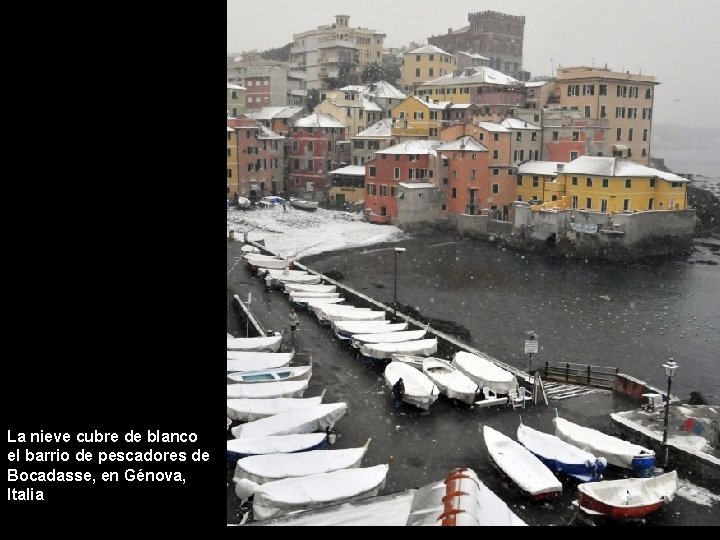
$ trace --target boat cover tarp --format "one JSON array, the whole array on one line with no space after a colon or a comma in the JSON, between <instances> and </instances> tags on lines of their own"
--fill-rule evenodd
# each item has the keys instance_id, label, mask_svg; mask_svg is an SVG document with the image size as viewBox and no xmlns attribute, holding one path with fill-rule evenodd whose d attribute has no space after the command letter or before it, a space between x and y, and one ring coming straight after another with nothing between
<instances>
[{"instance_id":1,"label":"boat cover tarp","mask_svg":"<svg viewBox=\"0 0 720 540\"><path fill-rule=\"evenodd\" d=\"M473 404L480 390L477 384L448 362L434 358L428 358L423 361L422 371L442 392L450 398L463 402L469 405Z\"/></svg>"},{"instance_id":2,"label":"boat cover tarp","mask_svg":"<svg viewBox=\"0 0 720 540\"><path fill-rule=\"evenodd\" d=\"M439 398L439 390L431 380L421 372L404 363L398 362L390 362L386 368L384 374L385 379L388 386L391 390L401 376L405 387L405 393L403 400L421 408L426 409Z\"/></svg>"},{"instance_id":3,"label":"boat cover tarp","mask_svg":"<svg viewBox=\"0 0 720 540\"><path fill-rule=\"evenodd\" d=\"M309 379L294 381L279 381L263 383L250 384L240 383L227 385L227 399L246 399L265 399L289 397L302 397L309 384Z\"/></svg>"},{"instance_id":4,"label":"boat cover tarp","mask_svg":"<svg viewBox=\"0 0 720 540\"><path fill-rule=\"evenodd\" d=\"M276 436L251 437L239 439L232 439L227 441L227 451L229 454L252 455L262 455L267 454L301 452L322 444L326 437L326 433L311 433L309 434L297 434Z\"/></svg>"},{"instance_id":5,"label":"boat cover tarp","mask_svg":"<svg viewBox=\"0 0 720 540\"><path fill-rule=\"evenodd\" d=\"M381 333L401 331L407 329L407 323L392 323L388 320L381 320L379 321L333 321L331 325L335 332L349 337L353 334L360 333Z\"/></svg>"},{"instance_id":6,"label":"boat cover tarp","mask_svg":"<svg viewBox=\"0 0 720 540\"><path fill-rule=\"evenodd\" d=\"M452 364L471 379L481 388L488 387L498 394L508 394L510 390L517 387L517 382L515 376L510 372L500 367L490 360L474 354L463 351L460 351L455 354Z\"/></svg>"},{"instance_id":7,"label":"boat cover tarp","mask_svg":"<svg viewBox=\"0 0 720 540\"><path fill-rule=\"evenodd\" d=\"M249 351L227 351L227 372L261 371L267 369L280 368L288 365L294 356L294 351L285 353L276 353Z\"/></svg>"},{"instance_id":8,"label":"boat cover tarp","mask_svg":"<svg viewBox=\"0 0 720 540\"><path fill-rule=\"evenodd\" d=\"M664 500L672 501L677 490L677 470L649 478L632 478L579 484L578 489L586 495L602 503L612 506L626 508L645 506L655 504Z\"/></svg>"},{"instance_id":9,"label":"boat cover tarp","mask_svg":"<svg viewBox=\"0 0 720 540\"><path fill-rule=\"evenodd\" d=\"M310 433L316 431L324 431L328 428L332 428L337 421L345 414L348 405L343 402L329 404L323 404L297 411L282 413L237 426L231 429L233 436L237 438L273 435L281 435L297 433Z\"/></svg>"},{"instance_id":10,"label":"boat cover tarp","mask_svg":"<svg viewBox=\"0 0 720 540\"><path fill-rule=\"evenodd\" d=\"M387 359L391 358L392 354L399 354L425 356L429 356L437 351L437 338L404 342L396 343L386 343L366 344L361 347L361 353L366 356L378 359Z\"/></svg>"},{"instance_id":11,"label":"boat cover tarp","mask_svg":"<svg viewBox=\"0 0 720 540\"><path fill-rule=\"evenodd\" d=\"M244 487L247 483L238 483L243 477L258 484L262 484L287 478L299 477L330 472L343 469L360 467L364 455L368 447L355 448L338 450L316 450L299 453L284 453L250 456L237 461L234 476L237 496L242 500L247 500L252 493L246 492Z\"/></svg>"},{"instance_id":12,"label":"boat cover tarp","mask_svg":"<svg viewBox=\"0 0 720 540\"><path fill-rule=\"evenodd\" d=\"M632 460L639 456L644 457L654 455L652 451L640 446L603 433L599 431L572 423L563 418L557 417L553 419L556 436L563 440L595 455L606 459L608 463L623 468L633 469Z\"/></svg>"},{"instance_id":13,"label":"boat cover tarp","mask_svg":"<svg viewBox=\"0 0 720 540\"><path fill-rule=\"evenodd\" d=\"M276 336L271 336L248 338L239 338L227 339L227 350L242 351L260 351L276 352L280 349L282 338L281 334Z\"/></svg>"},{"instance_id":14,"label":"boat cover tarp","mask_svg":"<svg viewBox=\"0 0 720 540\"><path fill-rule=\"evenodd\" d=\"M408 341L418 340L424 337L427 331L423 330L419 330L379 333L361 333L352 335L353 346L358 347L366 343L394 343Z\"/></svg>"},{"instance_id":15,"label":"boat cover tarp","mask_svg":"<svg viewBox=\"0 0 720 540\"><path fill-rule=\"evenodd\" d=\"M336 292L336 285L319 285L307 284L285 283L285 292L301 291L314 292Z\"/></svg>"},{"instance_id":16,"label":"boat cover tarp","mask_svg":"<svg viewBox=\"0 0 720 540\"><path fill-rule=\"evenodd\" d=\"M373 311L369 310L365 311L355 310L349 310L338 313L324 313L324 318L332 323L334 321L346 320L359 321L375 321L384 320L386 315L385 311Z\"/></svg>"},{"instance_id":17,"label":"boat cover tarp","mask_svg":"<svg viewBox=\"0 0 720 540\"><path fill-rule=\"evenodd\" d=\"M294 291L288 294L291 301L297 301L298 298L338 298L341 294L337 292L324 292L302 291Z\"/></svg>"},{"instance_id":18,"label":"boat cover tarp","mask_svg":"<svg viewBox=\"0 0 720 540\"><path fill-rule=\"evenodd\" d=\"M277 276L272 278L285 285L289 283L298 284L319 284L321 280L321 276L309 274L311 275L283 276Z\"/></svg>"},{"instance_id":19,"label":"boat cover tarp","mask_svg":"<svg viewBox=\"0 0 720 540\"><path fill-rule=\"evenodd\" d=\"M338 502L374 496L384 485L389 466L384 464L373 467L341 470L302 477L280 480L263 484L254 493L253 514L256 519L261 520L285 514L297 510L305 510L319 507Z\"/></svg>"},{"instance_id":20,"label":"boat cover tarp","mask_svg":"<svg viewBox=\"0 0 720 540\"><path fill-rule=\"evenodd\" d=\"M277 414L303 409L311 408L322 403L323 396L319 396L308 398L282 398L260 399L227 399L227 416L234 420L242 422L249 422Z\"/></svg>"},{"instance_id":21,"label":"boat cover tarp","mask_svg":"<svg viewBox=\"0 0 720 540\"><path fill-rule=\"evenodd\" d=\"M486 425L483 428L484 439L490 455L499 468L524 491L533 496L545 493L561 492L562 485L552 472L535 456L520 444L494 429Z\"/></svg>"}]
</instances>

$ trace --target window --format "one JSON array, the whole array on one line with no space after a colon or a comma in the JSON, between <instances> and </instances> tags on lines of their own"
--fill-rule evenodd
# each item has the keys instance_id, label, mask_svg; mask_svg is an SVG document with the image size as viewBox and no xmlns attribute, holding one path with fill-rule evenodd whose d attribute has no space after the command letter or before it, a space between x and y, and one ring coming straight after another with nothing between
<instances>
[{"instance_id":1,"label":"window","mask_svg":"<svg viewBox=\"0 0 720 540\"><path fill-rule=\"evenodd\" d=\"M607 213L607 209L608 203L607 199L601 199L601 205L600 212L603 213Z\"/></svg>"},{"instance_id":2,"label":"window","mask_svg":"<svg viewBox=\"0 0 720 540\"><path fill-rule=\"evenodd\" d=\"M495 149L494 151L493 149L493 159L498 159L499 157L499 150Z\"/></svg>"},{"instance_id":3,"label":"window","mask_svg":"<svg viewBox=\"0 0 720 540\"><path fill-rule=\"evenodd\" d=\"M399 114L399 119L404 119L405 117L405 113L404 111L400 111Z\"/></svg>"},{"instance_id":4,"label":"window","mask_svg":"<svg viewBox=\"0 0 720 540\"><path fill-rule=\"evenodd\" d=\"M359 109L358 116L359 118L363 118L364 112L364 110L363 109Z\"/></svg>"},{"instance_id":5,"label":"window","mask_svg":"<svg viewBox=\"0 0 720 540\"><path fill-rule=\"evenodd\" d=\"M595 88L594 84L584 84L583 87L583 95L594 95L594 88Z\"/></svg>"},{"instance_id":6,"label":"window","mask_svg":"<svg viewBox=\"0 0 720 540\"><path fill-rule=\"evenodd\" d=\"M642 157L646 157L647 155L647 150L646 148L642 148L642 149L641 153Z\"/></svg>"},{"instance_id":7,"label":"window","mask_svg":"<svg viewBox=\"0 0 720 540\"><path fill-rule=\"evenodd\" d=\"M567 96L578 96L580 93L580 86L579 84L577 85L568 85L567 90Z\"/></svg>"},{"instance_id":8,"label":"window","mask_svg":"<svg viewBox=\"0 0 720 540\"><path fill-rule=\"evenodd\" d=\"M559 132L557 131L553 131L552 134L552 140L554 141L558 141L559 139Z\"/></svg>"},{"instance_id":9,"label":"window","mask_svg":"<svg viewBox=\"0 0 720 540\"><path fill-rule=\"evenodd\" d=\"M492 184L492 193L494 194L498 194L500 190L500 188L499 184Z\"/></svg>"},{"instance_id":10,"label":"window","mask_svg":"<svg viewBox=\"0 0 720 540\"><path fill-rule=\"evenodd\" d=\"M532 187L539 187L539 177L537 176L533 176L532 179Z\"/></svg>"},{"instance_id":11,"label":"window","mask_svg":"<svg viewBox=\"0 0 720 540\"><path fill-rule=\"evenodd\" d=\"M531 140L533 141L537 141L537 132L533 131L531 135Z\"/></svg>"},{"instance_id":12,"label":"window","mask_svg":"<svg viewBox=\"0 0 720 540\"><path fill-rule=\"evenodd\" d=\"M572 134L572 141L579 141L579 132L577 131L573 131Z\"/></svg>"},{"instance_id":13,"label":"window","mask_svg":"<svg viewBox=\"0 0 720 540\"><path fill-rule=\"evenodd\" d=\"M232 153L232 149L231 148L227 148L227 157L231 157Z\"/></svg>"},{"instance_id":14,"label":"window","mask_svg":"<svg viewBox=\"0 0 720 540\"><path fill-rule=\"evenodd\" d=\"M434 76L434 70L433 68L429 68L428 73L430 77Z\"/></svg>"},{"instance_id":15,"label":"window","mask_svg":"<svg viewBox=\"0 0 720 540\"><path fill-rule=\"evenodd\" d=\"M570 154L570 159L571 161L577 159L579 155L578 152L574 151L573 150Z\"/></svg>"},{"instance_id":16,"label":"window","mask_svg":"<svg viewBox=\"0 0 720 540\"><path fill-rule=\"evenodd\" d=\"M600 118L604 118L607 116L606 109L605 105L602 105L600 109Z\"/></svg>"},{"instance_id":17,"label":"window","mask_svg":"<svg viewBox=\"0 0 720 540\"><path fill-rule=\"evenodd\" d=\"M380 191L379 195L382 196L387 196L388 194L388 186L386 185L381 185L380 187Z\"/></svg>"},{"instance_id":18,"label":"window","mask_svg":"<svg viewBox=\"0 0 720 540\"><path fill-rule=\"evenodd\" d=\"M517 175L516 181L516 185L519 186L523 186L523 180L522 175Z\"/></svg>"},{"instance_id":19,"label":"window","mask_svg":"<svg viewBox=\"0 0 720 540\"><path fill-rule=\"evenodd\" d=\"M573 186L577 186L578 184L578 177L572 177L572 182L571 182Z\"/></svg>"},{"instance_id":20,"label":"window","mask_svg":"<svg viewBox=\"0 0 720 540\"><path fill-rule=\"evenodd\" d=\"M400 161L400 154L395 154L395 161Z\"/></svg>"},{"instance_id":21,"label":"window","mask_svg":"<svg viewBox=\"0 0 720 540\"><path fill-rule=\"evenodd\" d=\"M368 184L367 187L367 191L368 195L375 195L376 193L376 185L374 184Z\"/></svg>"},{"instance_id":22,"label":"window","mask_svg":"<svg viewBox=\"0 0 720 540\"><path fill-rule=\"evenodd\" d=\"M307 151L312 151L314 150L314 146L313 141L308 141L307 146Z\"/></svg>"},{"instance_id":23,"label":"window","mask_svg":"<svg viewBox=\"0 0 720 540\"><path fill-rule=\"evenodd\" d=\"M416 60L418 63L421 59L421 58L419 54L417 55L416 56Z\"/></svg>"},{"instance_id":24,"label":"window","mask_svg":"<svg viewBox=\"0 0 720 540\"><path fill-rule=\"evenodd\" d=\"M574 195L571 198L571 206L573 209L577 209L578 207L578 196Z\"/></svg>"},{"instance_id":25,"label":"window","mask_svg":"<svg viewBox=\"0 0 720 540\"><path fill-rule=\"evenodd\" d=\"M393 197L397 197L398 193L398 186L391 186L391 196Z\"/></svg>"},{"instance_id":26,"label":"window","mask_svg":"<svg viewBox=\"0 0 720 540\"><path fill-rule=\"evenodd\" d=\"M517 195L516 197L516 201L520 201L519 202L523 201L523 199L522 195Z\"/></svg>"},{"instance_id":27,"label":"window","mask_svg":"<svg viewBox=\"0 0 720 540\"><path fill-rule=\"evenodd\" d=\"M592 210L592 198L588 197L586 199L585 208L588 210Z\"/></svg>"},{"instance_id":28,"label":"window","mask_svg":"<svg viewBox=\"0 0 720 540\"><path fill-rule=\"evenodd\" d=\"M380 143L379 141L375 141L372 140L368 141L368 149L371 150L379 150Z\"/></svg>"},{"instance_id":29,"label":"window","mask_svg":"<svg viewBox=\"0 0 720 540\"><path fill-rule=\"evenodd\" d=\"M308 160L307 163L307 170L309 171L313 171L313 160Z\"/></svg>"},{"instance_id":30,"label":"window","mask_svg":"<svg viewBox=\"0 0 720 540\"><path fill-rule=\"evenodd\" d=\"M515 150L514 153L514 161L518 162L519 161L523 161L524 159L524 150Z\"/></svg>"},{"instance_id":31,"label":"window","mask_svg":"<svg viewBox=\"0 0 720 540\"><path fill-rule=\"evenodd\" d=\"M414 119L417 120L422 120L424 116L424 115L423 111L416 111L418 112L414 112Z\"/></svg>"},{"instance_id":32,"label":"window","mask_svg":"<svg viewBox=\"0 0 720 540\"><path fill-rule=\"evenodd\" d=\"M627 91L628 87L626 86L622 86L618 85L616 91L617 89L617 96L615 97L627 97Z\"/></svg>"},{"instance_id":33,"label":"window","mask_svg":"<svg viewBox=\"0 0 720 540\"><path fill-rule=\"evenodd\" d=\"M297 140L293 140L292 143L292 149L293 151L297 151L298 149L298 142Z\"/></svg>"},{"instance_id":34,"label":"window","mask_svg":"<svg viewBox=\"0 0 720 540\"><path fill-rule=\"evenodd\" d=\"M616 107L616 118L625 118L625 107Z\"/></svg>"},{"instance_id":35,"label":"window","mask_svg":"<svg viewBox=\"0 0 720 540\"><path fill-rule=\"evenodd\" d=\"M476 160L477 159L477 155L478 154L474 153L472 155L472 160Z\"/></svg>"},{"instance_id":36,"label":"window","mask_svg":"<svg viewBox=\"0 0 720 540\"><path fill-rule=\"evenodd\" d=\"M254 171L255 169L255 165L253 163L249 163L251 164L248 164L248 171Z\"/></svg>"},{"instance_id":37,"label":"window","mask_svg":"<svg viewBox=\"0 0 720 540\"><path fill-rule=\"evenodd\" d=\"M634 129L633 128L629 128L628 133L628 140L630 143L633 139L633 133Z\"/></svg>"},{"instance_id":38,"label":"window","mask_svg":"<svg viewBox=\"0 0 720 540\"><path fill-rule=\"evenodd\" d=\"M395 168L394 169L394 179L399 179L400 177L400 169L401 168L397 167Z\"/></svg>"},{"instance_id":39,"label":"window","mask_svg":"<svg viewBox=\"0 0 720 540\"><path fill-rule=\"evenodd\" d=\"M357 149L364 149L364 141L360 140L355 140L353 144L354 148Z\"/></svg>"},{"instance_id":40,"label":"window","mask_svg":"<svg viewBox=\"0 0 720 540\"><path fill-rule=\"evenodd\" d=\"M607 95L607 84L600 84L599 87L599 95Z\"/></svg>"},{"instance_id":41,"label":"window","mask_svg":"<svg viewBox=\"0 0 720 540\"><path fill-rule=\"evenodd\" d=\"M586 178L586 187L592 187L593 183L592 178L588 178L590 177Z\"/></svg>"},{"instance_id":42,"label":"window","mask_svg":"<svg viewBox=\"0 0 720 540\"><path fill-rule=\"evenodd\" d=\"M369 177L373 177L373 179L376 175L376 167L372 166L370 167L369 168Z\"/></svg>"},{"instance_id":43,"label":"window","mask_svg":"<svg viewBox=\"0 0 720 540\"><path fill-rule=\"evenodd\" d=\"M516 134L516 141L521 141L522 139L522 133L518 131Z\"/></svg>"},{"instance_id":44,"label":"window","mask_svg":"<svg viewBox=\"0 0 720 540\"><path fill-rule=\"evenodd\" d=\"M654 202L654 198L649 198L648 203L648 210L653 210Z\"/></svg>"},{"instance_id":45,"label":"window","mask_svg":"<svg viewBox=\"0 0 720 540\"><path fill-rule=\"evenodd\" d=\"M493 140L495 141L499 141L499 135L498 133L494 133L493 136Z\"/></svg>"},{"instance_id":46,"label":"window","mask_svg":"<svg viewBox=\"0 0 720 540\"><path fill-rule=\"evenodd\" d=\"M476 178L476 171L477 170L473 169L471 171L471 180L475 180Z\"/></svg>"},{"instance_id":47,"label":"window","mask_svg":"<svg viewBox=\"0 0 720 540\"><path fill-rule=\"evenodd\" d=\"M232 178L232 169L227 169L227 178Z\"/></svg>"},{"instance_id":48,"label":"window","mask_svg":"<svg viewBox=\"0 0 720 540\"><path fill-rule=\"evenodd\" d=\"M299 159L294 159L293 162L293 167L295 170L299 170L300 168Z\"/></svg>"},{"instance_id":49,"label":"window","mask_svg":"<svg viewBox=\"0 0 720 540\"><path fill-rule=\"evenodd\" d=\"M492 173L495 176L499 175L499 169L495 168Z\"/></svg>"},{"instance_id":50,"label":"window","mask_svg":"<svg viewBox=\"0 0 720 540\"><path fill-rule=\"evenodd\" d=\"M415 72L415 76L418 77L420 77L420 68L416 68Z\"/></svg>"},{"instance_id":51,"label":"window","mask_svg":"<svg viewBox=\"0 0 720 540\"><path fill-rule=\"evenodd\" d=\"M630 210L630 200L628 199L624 199L623 204L623 210L626 211Z\"/></svg>"},{"instance_id":52,"label":"window","mask_svg":"<svg viewBox=\"0 0 720 540\"><path fill-rule=\"evenodd\" d=\"M452 198L456 198L457 196L457 188L453 187L451 191L451 196Z\"/></svg>"},{"instance_id":53,"label":"window","mask_svg":"<svg viewBox=\"0 0 720 540\"><path fill-rule=\"evenodd\" d=\"M616 140L619 141L621 140L622 130L622 128L617 128L616 131Z\"/></svg>"},{"instance_id":54,"label":"window","mask_svg":"<svg viewBox=\"0 0 720 540\"><path fill-rule=\"evenodd\" d=\"M437 135L437 128L430 128L429 131L429 136L434 137L438 136Z\"/></svg>"},{"instance_id":55,"label":"window","mask_svg":"<svg viewBox=\"0 0 720 540\"><path fill-rule=\"evenodd\" d=\"M603 178L602 181L602 188L608 188L609 186L609 180L607 178Z\"/></svg>"},{"instance_id":56,"label":"window","mask_svg":"<svg viewBox=\"0 0 720 540\"><path fill-rule=\"evenodd\" d=\"M648 138L648 129L644 129L643 132L643 139L642 137L643 142L647 142Z\"/></svg>"},{"instance_id":57,"label":"window","mask_svg":"<svg viewBox=\"0 0 720 540\"><path fill-rule=\"evenodd\" d=\"M332 141L328 141L328 151L332 151Z\"/></svg>"},{"instance_id":58,"label":"window","mask_svg":"<svg viewBox=\"0 0 720 540\"><path fill-rule=\"evenodd\" d=\"M652 97L652 90L649 88L647 88L645 92L645 99L651 99Z\"/></svg>"},{"instance_id":59,"label":"window","mask_svg":"<svg viewBox=\"0 0 720 540\"><path fill-rule=\"evenodd\" d=\"M457 178L457 171L452 171L452 178L455 179Z\"/></svg>"},{"instance_id":60,"label":"window","mask_svg":"<svg viewBox=\"0 0 720 540\"><path fill-rule=\"evenodd\" d=\"M637 118L637 108L628 108L627 111L627 118L633 119Z\"/></svg>"}]
</instances>

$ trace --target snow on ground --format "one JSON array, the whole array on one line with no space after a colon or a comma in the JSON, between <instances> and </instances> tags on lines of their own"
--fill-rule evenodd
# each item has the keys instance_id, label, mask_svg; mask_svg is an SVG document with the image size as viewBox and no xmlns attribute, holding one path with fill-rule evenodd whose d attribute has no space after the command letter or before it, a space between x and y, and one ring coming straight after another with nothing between
<instances>
[{"instance_id":1,"label":"snow on ground","mask_svg":"<svg viewBox=\"0 0 720 540\"><path fill-rule=\"evenodd\" d=\"M340 211L320 209L313 212L288 208L286 213L280 206L266 209L259 209L248 211L233 209L227 210L227 230L234 229L236 239L242 241L244 232L248 232L248 238L252 241L264 240L267 248L278 255L290 259L298 259L328 251L372 245L387 242L396 242L408 238L399 228L389 225L376 225L365 221L362 214Z\"/></svg>"},{"instance_id":2,"label":"snow on ground","mask_svg":"<svg viewBox=\"0 0 720 540\"><path fill-rule=\"evenodd\" d=\"M678 479L678 484L677 495L701 505L711 506L712 504L720 501L720 496L713 493L701 487L697 486L686 480L682 479Z\"/></svg>"}]
</instances>

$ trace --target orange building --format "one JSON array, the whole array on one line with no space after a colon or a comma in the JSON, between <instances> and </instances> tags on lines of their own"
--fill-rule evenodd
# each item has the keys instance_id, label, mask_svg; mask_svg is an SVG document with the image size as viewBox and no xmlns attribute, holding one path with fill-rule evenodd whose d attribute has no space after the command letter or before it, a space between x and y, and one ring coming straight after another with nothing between
<instances>
[{"instance_id":1,"label":"orange building","mask_svg":"<svg viewBox=\"0 0 720 540\"><path fill-rule=\"evenodd\" d=\"M460 214L479 215L489 197L490 188L488 180L488 149L470 136L464 136L444 144L438 148L443 160L445 176L443 182L445 188L446 212Z\"/></svg>"}]
</instances>

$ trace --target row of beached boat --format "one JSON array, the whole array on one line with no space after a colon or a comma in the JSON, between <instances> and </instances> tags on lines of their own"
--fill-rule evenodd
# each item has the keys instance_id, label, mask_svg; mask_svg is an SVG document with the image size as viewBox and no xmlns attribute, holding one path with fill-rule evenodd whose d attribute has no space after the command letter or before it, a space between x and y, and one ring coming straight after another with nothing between
<instances>
[{"instance_id":1,"label":"row of beached boat","mask_svg":"<svg viewBox=\"0 0 720 540\"><path fill-rule=\"evenodd\" d=\"M677 471L654 476L654 453L650 450L592 429L577 425L557 416L554 420L555 436L531 428L521 423L517 431L517 442L487 425L483 428L484 440L492 462L526 495L536 500L552 498L562 493L563 486L556 475L561 475L580 482L578 486L578 499L573 503L586 514L619 519L641 519L660 509L663 505L672 500L677 489ZM602 481L602 474L608 464L634 471L639 477Z\"/></svg>"}]
</instances>

